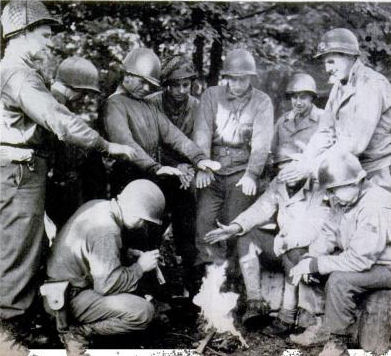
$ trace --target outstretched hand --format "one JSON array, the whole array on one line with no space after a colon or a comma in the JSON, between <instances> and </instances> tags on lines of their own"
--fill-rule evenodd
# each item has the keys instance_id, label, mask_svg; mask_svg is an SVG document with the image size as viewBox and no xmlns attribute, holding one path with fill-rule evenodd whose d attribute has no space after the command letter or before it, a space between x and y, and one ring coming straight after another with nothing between
<instances>
[{"instance_id":1,"label":"outstretched hand","mask_svg":"<svg viewBox=\"0 0 391 356\"><path fill-rule=\"evenodd\" d=\"M210 171L198 171L196 175L196 188L201 189L205 188L211 184L215 179L215 178L212 172Z\"/></svg>"},{"instance_id":2,"label":"outstretched hand","mask_svg":"<svg viewBox=\"0 0 391 356\"><path fill-rule=\"evenodd\" d=\"M253 196L255 195L257 191L257 187L256 182L253 178L245 174L239 181L236 185L236 187L242 186L242 193L248 196Z\"/></svg>"},{"instance_id":3,"label":"outstretched hand","mask_svg":"<svg viewBox=\"0 0 391 356\"><path fill-rule=\"evenodd\" d=\"M180 177L184 175L182 171L177 168L169 166L162 166L156 173L156 175L160 176L161 175L174 175Z\"/></svg>"},{"instance_id":4,"label":"outstretched hand","mask_svg":"<svg viewBox=\"0 0 391 356\"><path fill-rule=\"evenodd\" d=\"M210 244L214 244L218 242L227 240L232 237L238 233L242 230L241 226L235 223L228 225L224 225L220 223L217 221L218 228L207 233L204 238L205 241Z\"/></svg>"},{"instance_id":5,"label":"outstretched hand","mask_svg":"<svg viewBox=\"0 0 391 356\"><path fill-rule=\"evenodd\" d=\"M118 158L130 161L134 159L136 155L136 150L133 148L127 145L118 144L118 143L109 142L107 151L110 157Z\"/></svg>"},{"instance_id":6,"label":"outstretched hand","mask_svg":"<svg viewBox=\"0 0 391 356\"><path fill-rule=\"evenodd\" d=\"M200 161L197 163L197 168L203 171L205 171L209 170L213 172L217 171L221 169L221 165L218 161L214 161L209 159L205 159Z\"/></svg>"}]
</instances>

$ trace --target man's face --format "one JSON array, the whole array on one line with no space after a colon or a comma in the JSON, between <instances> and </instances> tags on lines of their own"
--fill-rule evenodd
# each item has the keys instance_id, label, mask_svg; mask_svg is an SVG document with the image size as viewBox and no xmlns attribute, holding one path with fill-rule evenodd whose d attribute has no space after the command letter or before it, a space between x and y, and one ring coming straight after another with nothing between
<instances>
[{"instance_id":1,"label":"man's face","mask_svg":"<svg viewBox=\"0 0 391 356\"><path fill-rule=\"evenodd\" d=\"M300 114L302 114L308 112L312 105L313 97L310 93L304 92L297 92L299 93L294 93L291 95L291 99L292 109L295 113Z\"/></svg>"},{"instance_id":2,"label":"man's face","mask_svg":"<svg viewBox=\"0 0 391 356\"><path fill-rule=\"evenodd\" d=\"M326 72L329 76L329 83L333 84L339 81L348 79L351 69L355 61L355 57L353 56L337 53L331 53L324 55L323 60Z\"/></svg>"},{"instance_id":3,"label":"man's face","mask_svg":"<svg viewBox=\"0 0 391 356\"><path fill-rule=\"evenodd\" d=\"M169 83L166 88L166 91L170 97L172 97L175 101L180 102L184 102L182 101L186 100L190 93L191 89L191 80L187 78L183 78L185 79L180 79L174 80Z\"/></svg>"},{"instance_id":4,"label":"man's face","mask_svg":"<svg viewBox=\"0 0 391 356\"><path fill-rule=\"evenodd\" d=\"M125 74L124 80L123 81L123 85L125 88L131 95L132 96L137 99L142 99L153 92L153 85L146 80L140 77L135 76L131 74Z\"/></svg>"},{"instance_id":5,"label":"man's face","mask_svg":"<svg viewBox=\"0 0 391 356\"><path fill-rule=\"evenodd\" d=\"M46 25L43 25L36 28L31 31L27 31L25 35L26 40L26 44L28 47L28 51L31 56L35 59L42 59L46 56L53 44L51 40L52 32L50 26Z\"/></svg>"},{"instance_id":6,"label":"man's face","mask_svg":"<svg viewBox=\"0 0 391 356\"><path fill-rule=\"evenodd\" d=\"M360 191L360 184L353 183L351 184L332 188L328 190L328 194L331 201L335 204L342 208L342 209L347 208L356 202L358 198Z\"/></svg>"},{"instance_id":7,"label":"man's face","mask_svg":"<svg viewBox=\"0 0 391 356\"><path fill-rule=\"evenodd\" d=\"M229 90L234 96L240 96L244 94L248 89L250 85L251 81L251 76L249 75L237 76L231 76L227 75L226 78Z\"/></svg>"}]
</instances>

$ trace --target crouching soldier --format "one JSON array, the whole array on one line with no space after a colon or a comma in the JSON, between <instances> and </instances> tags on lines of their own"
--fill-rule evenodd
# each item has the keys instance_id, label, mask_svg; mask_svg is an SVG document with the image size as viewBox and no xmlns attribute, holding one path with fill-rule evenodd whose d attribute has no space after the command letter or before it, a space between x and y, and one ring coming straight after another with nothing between
<instances>
[{"instance_id":1,"label":"crouching soldier","mask_svg":"<svg viewBox=\"0 0 391 356\"><path fill-rule=\"evenodd\" d=\"M84 349L88 342L87 337L94 335L124 334L134 330L144 330L151 321L154 313L153 304L133 293L144 273L156 268L159 256L158 250L148 251L141 254L136 263L127 267L121 265L120 258L122 245L121 231L126 229L131 231L141 227L147 222L161 224L161 218L165 205L164 195L155 184L147 180L137 180L128 184L118 197L110 201L104 200L93 200L81 206L69 220L55 239L48 259L47 274L51 281L69 281L70 285L69 314L75 323L61 336L67 350L79 350L77 354L83 355Z\"/></svg>"},{"instance_id":2,"label":"crouching soldier","mask_svg":"<svg viewBox=\"0 0 391 356\"><path fill-rule=\"evenodd\" d=\"M291 102L292 109L281 116L276 124L272 150L273 154L273 160L279 160L280 152L288 149L293 153L301 153L309 141L313 134L317 131L319 123L323 110L318 108L313 102L317 95L317 89L315 81L309 74L303 73L297 73L292 76L287 85L285 92L287 97Z\"/></svg>"},{"instance_id":3,"label":"crouching soldier","mask_svg":"<svg viewBox=\"0 0 391 356\"><path fill-rule=\"evenodd\" d=\"M335 223L323 239L318 239L312 243L309 249L309 255L315 257L303 259L291 271L291 275L296 284L306 275L317 272L323 275L329 275L325 290L326 294L325 319L323 327L317 329L315 333L307 332L307 338L291 339L307 346L312 345L326 343L320 355L325 356L334 356L347 355L348 329L355 320L357 311L356 302L364 293L380 289L391 289L391 194L384 189L365 179L366 173L362 168L357 158L350 153L334 152L328 155L320 165L319 172L319 181L327 190ZM338 248L340 253L333 253Z\"/></svg>"},{"instance_id":4,"label":"crouching soldier","mask_svg":"<svg viewBox=\"0 0 391 356\"><path fill-rule=\"evenodd\" d=\"M298 289L293 285L289 275L290 270L307 250L308 245L317 237L323 224L328 218L329 210L323 202L323 194L312 180L305 179L295 183L286 184L279 181L278 175L256 202L238 216L227 226L220 224L220 228L206 234L205 241L211 244L226 240L234 236L238 236L237 244L240 268L242 273L246 289L247 299L247 309L242 319L243 323L252 323L259 317L268 313L268 305L262 296L261 289L260 261L264 267L281 268L281 263L286 275L283 302L278 318L266 329L264 333L282 335L287 333L293 329L298 307ZM270 222L276 213L279 232L276 237L266 231L259 228ZM279 169L292 160L289 156L288 151L281 152ZM321 302L318 306L309 311L314 314L322 312Z\"/></svg>"}]
</instances>

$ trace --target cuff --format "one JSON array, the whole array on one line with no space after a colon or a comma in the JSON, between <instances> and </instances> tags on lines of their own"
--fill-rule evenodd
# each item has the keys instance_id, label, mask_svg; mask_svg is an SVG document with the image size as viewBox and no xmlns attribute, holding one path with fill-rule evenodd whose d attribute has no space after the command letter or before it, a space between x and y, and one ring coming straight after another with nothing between
<instances>
[{"instance_id":1,"label":"cuff","mask_svg":"<svg viewBox=\"0 0 391 356\"><path fill-rule=\"evenodd\" d=\"M258 174L255 173L251 171L247 170L245 172L245 176L247 176L251 178L255 181L257 181L258 177L259 177Z\"/></svg>"},{"instance_id":2,"label":"cuff","mask_svg":"<svg viewBox=\"0 0 391 356\"><path fill-rule=\"evenodd\" d=\"M152 165L152 166L148 168L148 173L152 174L156 174L157 171L161 168L162 168L162 164L161 164L157 162L154 162L156 163Z\"/></svg>"},{"instance_id":3,"label":"cuff","mask_svg":"<svg viewBox=\"0 0 391 356\"><path fill-rule=\"evenodd\" d=\"M310 267L310 273L315 273L319 272L318 263L318 262L317 258L312 258L310 262L309 269Z\"/></svg>"},{"instance_id":4,"label":"cuff","mask_svg":"<svg viewBox=\"0 0 391 356\"><path fill-rule=\"evenodd\" d=\"M131 267L134 273L135 277L137 280L141 279L144 273L140 265L136 262L137 263L134 263Z\"/></svg>"},{"instance_id":5,"label":"cuff","mask_svg":"<svg viewBox=\"0 0 391 356\"><path fill-rule=\"evenodd\" d=\"M97 139L95 147L99 152L106 154L108 154L109 146L109 142L104 139L100 136L98 136Z\"/></svg>"}]
</instances>

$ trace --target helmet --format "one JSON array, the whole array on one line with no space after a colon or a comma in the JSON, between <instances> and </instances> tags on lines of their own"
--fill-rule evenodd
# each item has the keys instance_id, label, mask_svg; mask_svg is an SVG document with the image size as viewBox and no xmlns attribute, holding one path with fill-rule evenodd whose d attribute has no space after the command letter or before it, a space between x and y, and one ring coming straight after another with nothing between
<instances>
[{"instance_id":1,"label":"helmet","mask_svg":"<svg viewBox=\"0 0 391 356\"><path fill-rule=\"evenodd\" d=\"M72 88L79 89L85 89L94 91L100 93L99 86L99 74L97 69L92 62L86 59L77 56L73 56L68 58L61 62L57 70L56 80L60 81L67 86Z\"/></svg>"},{"instance_id":2,"label":"helmet","mask_svg":"<svg viewBox=\"0 0 391 356\"><path fill-rule=\"evenodd\" d=\"M36 0L11 0L4 8L1 18L3 29L3 37L6 39L34 25L40 24L59 24L59 20L52 16L47 9L44 4Z\"/></svg>"},{"instance_id":3,"label":"helmet","mask_svg":"<svg viewBox=\"0 0 391 356\"><path fill-rule=\"evenodd\" d=\"M360 163L357 157L350 153L341 151L334 149L330 149L325 158L321 163L318 170L318 178L320 185L326 189L357 183L363 179L366 175L366 173L362 168Z\"/></svg>"},{"instance_id":4,"label":"helmet","mask_svg":"<svg viewBox=\"0 0 391 356\"><path fill-rule=\"evenodd\" d=\"M223 67L221 74L224 75L238 76L245 75L257 75L256 68L255 60L251 53L246 50L242 49L234 49L228 53L224 62Z\"/></svg>"},{"instance_id":5,"label":"helmet","mask_svg":"<svg viewBox=\"0 0 391 356\"><path fill-rule=\"evenodd\" d=\"M148 221L158 224L163 224L161 219L165 206L165 198L159 187L154 182L147 180L141 179L130 182L118 196L117 200L121 209L124 218L131 216L135 216Z\"/></svg>"},{"instance_id":6,"label":"helmet","mask_svg":"<svg viewBox=\"0 0 391 356\"><path fill-rule=\"evenodd\" d=\"M304 73L295 73L291 78L287 85L286 90L286 94L291 94L301 92L309 92L316 96L317 94L317 89L315 81L311 75Z\"/></svg>"},{"instance_id":7,"label":"helmet","mask_svg":"<svg viewBox=\"0 0 391 356\"><path fill-rule=\"evenodd\" d=\"M123 66L126 73L132 74L143 78L152 84L156 86L160 86L161 66L160 61L156 54L150 49L144 48L136 48L131 51L127 55L123 62Z\"/></svg>"},{"instance_id":8,"label":"helmet","mask_svg":"<svg viewBox=\"0 0 391 356\"><path fill-rule=\"evenodd\" d=\"M194 69L193 65L190 60L188 60L183 56L176 55L163 62L162 67L162 72L161 76L162 78L162 82L165 83L172 80L191 78L195 77L197 74Z\"/></svg>"},{"instance_id":9,"label":"helmet","mask_svg":"<svg viewBox=\"0 0 391 356\"><path fill-rule=\"evenodd\" d=\"M360 55L359 45L358 41L356 37L350 30L343 28L337 28L327 32L323 35L319 44L318 45L317 52L315 58L319 57L328 53L341 53L356 56Z\"/></svg>"}]
</instances>

